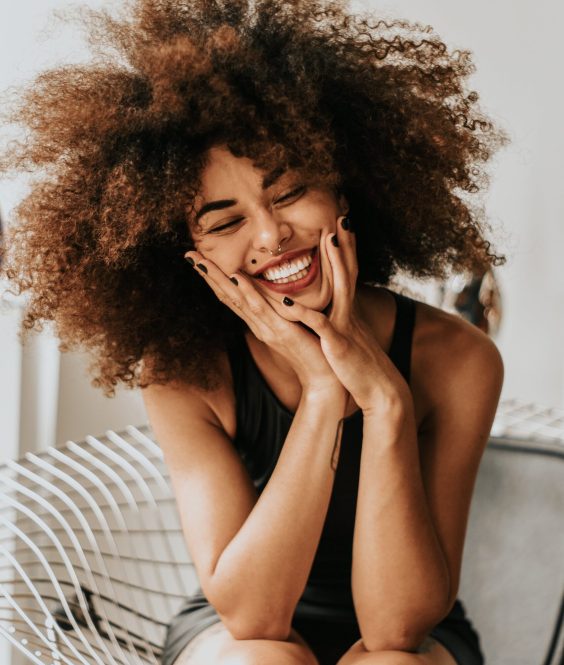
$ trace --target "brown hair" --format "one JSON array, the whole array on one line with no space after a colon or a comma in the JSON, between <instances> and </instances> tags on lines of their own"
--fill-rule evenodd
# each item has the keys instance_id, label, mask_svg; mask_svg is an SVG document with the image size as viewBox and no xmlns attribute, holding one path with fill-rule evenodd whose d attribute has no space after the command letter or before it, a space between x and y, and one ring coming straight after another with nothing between
<instances>
[{"instance_id":1,"label":"brown hair","mask_svg":"<svg viewBox=\"0 0 564 665\"><path fill-rule=\"evenodd\" d=\"M344 0L136 0L118 17L99 10L81 14L97 54L92 64L61 67L45 72L21 92L9 118L27 127L27 139L4 152L0 169L32 169L40 174L16 211L16 223L7 246L5 270L17 291L30 291L24 326L30 328L52 319L65 348L86 348L92 353L94 382L110 394L119 381L131 386L180 378L205 387L212 386L218 353L243 329L242 321L222 304L182 258L191 241L187 224L209 146L225 143L235 155L250 157L258 168L295 168L312 178L335 184L347 197L357 233L360 281L386 284L400 268L418 277L443 276L447 270L482 270L505 260L491 251L478 194L488 182L482 166L505 138L477 108L478 96L464 85L473 67L468 51L450 51L431 29L401 21L388 22L350 13Z\"/></svg>"}]
</instances>

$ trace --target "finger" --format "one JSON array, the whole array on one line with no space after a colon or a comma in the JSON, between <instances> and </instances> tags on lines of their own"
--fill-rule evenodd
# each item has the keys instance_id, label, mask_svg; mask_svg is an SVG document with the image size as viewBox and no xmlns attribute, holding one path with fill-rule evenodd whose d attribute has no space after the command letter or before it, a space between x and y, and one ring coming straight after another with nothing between
<instances>
[{"instance_id":1,"label":"finger","mask_svg":"<svg viewBox=\"0 0 564 665\"><path fill-rule=\"evenodd\" d=\"M356 247L356 238L350 218L346 214L337 219L337 234L339 242L339 246L343 248L343 254L346 266L351 274L356 274L357 270Z\"/></svg>"},{"instance_id":2,"label":"finger","mask_svg":"<svg viewBox=\"0 0 564 665\"><path fill-rule=\"evenodd\" d=\"M244 320L255 335L266 342L274 340L286 331L280 326L288 325L281 317L277 316L270 304L252 283L252 280L243 274L238 272L228 276L212 261L193 251L187 253L187 259L191 259L194 263L194 268L205 280L221 302L225 304Z\"/></svg>"},{"instance_id":3,"label":"finger","mask_svg":"<svg viewBox=\"0 0 564 665\"><path fill-rule=\"evenodd\" d=\"M190 252L185 255L186 259L194 269L204 280L212 290L220 302L224 304L249 324L247 309L244 306L244 296L233 281L219 269L213 261L209 260L194 252Z\"/></svg>"},{"instance_id":4,"label":"finger","mask_svg":"<svg viewBox=\"0 0 564 665\"><path fill-rule=\"evenodd\" d=\"M289 320L302 323L314 332L320 339L325 350L330 349L331 355L336 356L344 352L348 345L348 342L344 336L340 334L328 317L322 313L304 306L297 302L292 301L289 297L285 297L281 303L285 308L284 316Z\"/></svg>"},{"instance_id":5,"label":"finger","mask_svg":"<svg viewBox=\"0 0 564 665\"><path fill-rule=\"evenodd\" d=\"M327 247L327 253L331 266L333 278L333 293L330 319L339 327L343 327L350 318L352 307L352 303L354 296L354 283L356 279L354 275L350 273L349 267L346 262L347 243L350 243L349 238L341 239L338 234L329 234L326 239ZM347 251L351 252L352 250L349 246ZM342 230L341 235L347 232Z\"/></svg>"}]
</instances>

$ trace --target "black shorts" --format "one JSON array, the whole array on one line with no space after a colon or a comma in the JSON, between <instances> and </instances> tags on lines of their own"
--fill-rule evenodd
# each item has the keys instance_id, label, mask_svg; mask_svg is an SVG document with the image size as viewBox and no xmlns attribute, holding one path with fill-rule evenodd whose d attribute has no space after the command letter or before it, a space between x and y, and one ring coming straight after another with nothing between
<instances>
[{"instance_id":1,"label":"black shorts","mask_svg":"<svg viewBox=\"0 0 564 665\"><path fill-rule=\"evenodd\" d=\"M360 638L358 623L348 612L300 601L293 619L292 625L305 640L318 658L320 665L335 665L336 661ZM162 656L161 665L172 665L191 640L208 627L220 621L218 614L201 593L191 596L169 625ZM478 635L467 617L461 601L457 600L448 616L431 631L429 635L448 649L455 659L458 665L484 665L484 660Z\"/></svg>"}]
</instances>

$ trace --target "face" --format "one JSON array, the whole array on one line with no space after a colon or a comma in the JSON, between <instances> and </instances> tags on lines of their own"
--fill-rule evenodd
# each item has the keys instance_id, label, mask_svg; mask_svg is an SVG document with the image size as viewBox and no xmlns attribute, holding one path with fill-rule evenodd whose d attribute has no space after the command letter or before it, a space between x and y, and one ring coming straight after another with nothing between
<instances>
[{"instance_id":1,"label":"face","mask_svg":"<svg viewBox=\"0 0 564 665\"><path fill-rule=\"evenodd\" d=\"M348 211L345 199L337 197L330 187L305 184L295 172L266 174L255 168L250 159L234 157L227 149L216 147L210 150L207 164L202 175L202 186L195 203L195 217L191 222L191 229L196 248L202 255L211 260L228 276L238 271L247 274L265 298L280 301L286 295L306 306L321 311L331 302L333 289L332 275L324 241L327 235L336 231L337 218ZM279 256L276 251L280 244L283 248Z\"/></svg>"}]
</instances>

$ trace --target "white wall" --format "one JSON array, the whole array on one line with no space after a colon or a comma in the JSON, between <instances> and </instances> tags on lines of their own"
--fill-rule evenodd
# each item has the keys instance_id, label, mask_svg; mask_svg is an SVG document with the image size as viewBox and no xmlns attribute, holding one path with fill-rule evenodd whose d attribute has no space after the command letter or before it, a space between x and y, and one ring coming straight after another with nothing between
<instances>
[{"instance_id":1,"label":"white wall","mask_svg":"<svg viewBox=\"0 0 564 665\"><path fill-rule=\"evenodd\" d=\"M495 163L488 205L491 221L498 229L498 247L508 255L508 263L498 271L505 307L503 325L497 340L505 361L506 371L504 396L564 407L564 356L561 342L564 331L564 272L562 254L564 250L564 131L562 127L562 109L564 105L564 87L562 83L561 25L564 19L564 4L558 0L476 0L466 3L449 0L390 0L381 2L356 2L385 14L431 24L451 47L471 49L478 69L471 83L481 94L482 104L509 132L513 143L499 155Z\"/></svg>"},{"instance_id":2,"label":"white wall","mask_svg":"<svg viewBox=\"0 0 564 665\"><path fill-rule=\"evenodd\" d=\"M118 429L129 423L144 423L146 419L139 394L122 390L114 400L108 400L92 388L86 375L84 359L75 353L60 357L55 342L49 334L31 338L22 355L16 341L16 323L22 303L12 303L0 309L0 338L3 342L0 363L0 395L10 393L10 400L2 400L3 405L10 404L11 419L2 419L5 438L1 450L0 458L14 456L14 439L19 440L19 451L36 450L69 439L80 439L87 433L102 433L106 428ZM0 7L0 91L30 79L39 71L53 64L88 59L88 54L78 29L56 22L52 16L52 11L71 5L62 0L21 0L16 3L3 3ZM0 207L5 221L9 221L11 210L26 192L26 179L20 178L0 181ZM116 6L115 2L104 0L86 0L89 6ZM15 136L13 128L1 127L1 136ZM18 387L13 377L21 375L28 378Z\"/></svg>"}]
</instances>

